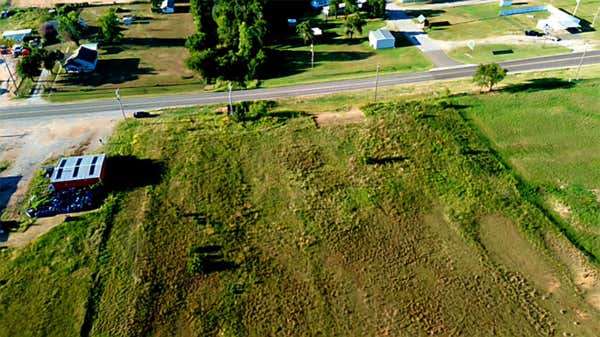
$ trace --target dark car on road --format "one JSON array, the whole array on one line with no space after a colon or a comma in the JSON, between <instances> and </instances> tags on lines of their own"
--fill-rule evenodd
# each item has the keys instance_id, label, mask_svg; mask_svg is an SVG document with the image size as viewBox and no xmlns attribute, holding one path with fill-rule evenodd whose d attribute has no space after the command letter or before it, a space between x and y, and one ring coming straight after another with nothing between
<instances>
[{"instance_id":1,"label":"dark car on road","mask_svg":"<svg viewBox=\"0 0 600 337\"><path fill-rule=\"evenodd\" d=\"M143 111L137 111L133 113L133 117L136 118L144 118L151 117L151 114L147 112Z\"/></svg>"}]
</instances>

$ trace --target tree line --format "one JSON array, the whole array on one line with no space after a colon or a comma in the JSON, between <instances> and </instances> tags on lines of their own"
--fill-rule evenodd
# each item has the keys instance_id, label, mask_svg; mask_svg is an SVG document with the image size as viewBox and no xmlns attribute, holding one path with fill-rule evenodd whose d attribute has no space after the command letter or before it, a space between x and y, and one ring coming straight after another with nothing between
<instances>
[{"instance_id":1,"label":"tree line","mask_svg":"<svg viewBox=\"0 0 600 337\"><path fill-rule=\"evenodd\" d=\"M190 52L190 57L186 63L189 68L197 72L209 81L219 78L241 82L258 78L264 74L269 53L267 46L285 31L284 19L296 17L299 3L308 7L310 0L285 2L276 0L190 0L190 10L195 22L196 33L187 39L186 46ZM346 35L351 38L356 34L360 34L366 22L359 11L357 0L344 0L346 14L344 24ZM368 0L364 9L369 17L381 17L385 15L385 0ZM310 24L300 23L296 32L307 42L313 38ZM330 0L330 14L337 16L341 0Z\"/></svg>"}]
</instances>

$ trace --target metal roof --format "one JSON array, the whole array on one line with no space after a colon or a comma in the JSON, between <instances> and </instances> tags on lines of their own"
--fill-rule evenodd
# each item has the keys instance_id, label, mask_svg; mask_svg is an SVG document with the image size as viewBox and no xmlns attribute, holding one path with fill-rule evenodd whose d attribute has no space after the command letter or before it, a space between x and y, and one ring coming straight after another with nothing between
<instances>
[{"instance_id":1,"label":"metal roof","mask_svg":"<svg viewBox=\"0 0 600 337\"><path fill-rule=\"evenodd\" d=\"M71 181L100 178L103 165L104 164L105 154L99 154L95 155L91 155L71 157L61 158L54 170L51 179L51 183Z\"/></svg>"},{"instance_id":2,"label":"metal roof","mask_svg":"<svg viewBox=\"0 0 600 337\"><path fill-rule=\"evenodd\" d=\"M385 29L379 29L377 30L369 32L371 33L376 40L387 40L392 39L390 40L395 40L394 36L387 30Z\"/></svg>"}]
</instances>

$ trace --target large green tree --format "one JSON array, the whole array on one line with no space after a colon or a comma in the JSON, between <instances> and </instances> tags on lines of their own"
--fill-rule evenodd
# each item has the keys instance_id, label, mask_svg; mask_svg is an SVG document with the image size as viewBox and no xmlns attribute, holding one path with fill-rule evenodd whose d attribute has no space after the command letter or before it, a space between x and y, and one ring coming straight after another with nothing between
<instances>
[{"instance_id":1,"label":"large green tree","mask_svg":"<svg viewBox=\"0 0 600 337\"><path fill-rule=\"evenodd\" d=\"M123 35L119 26L118 19L115 8L109 8L99 19L100 26L102 35L105 42L112 44L120 42L123 37Z\"/></svg>"},{"instance_id":2,"label":"large green tree","mask_svg":"<svg viewBox=\"0 0 600 337\"><path fill-rule=\"evenodd\" d=\"M377 17L384 17L385 15L386 4L386 0L368 0L367 4L368 4L369 13L370 17L374 18Z\"/></svg>"},{"instance_id":3,"label":"large green tree","mask_svg":"<svg viewBox=\"0 0 600 337\"><path fill-rule=\"evenodd\" d=\"M473 81L482 87L487 87L491 92L494 85L498 83L504 79L506 75L507 71L499 65L495 63L489 64L480 64L474 76L473 77Z\"/></svg>"},{"instance_id":4,"label":"large green tree","mask_svg":"<svg viewBox=\"0 0 600 337\"><path fill-rule=\"evenodd\" d=\"M352 39L355 33L356 34L362 34L363 28L366 24L366 21L361 17L359 13L355 13L347 16L344 21L345 34L351 38Z\"/></svg>"},{"instance_id":5,"label":"large green tree","mask_svg":"<svg viewBox=\"0 0 600 337\"><path fill-rule=\"evenodd\" d=\"M18 75L22 78L27 78L32 79L40 74L40 66L42 61L39 54L35 53L29 54L31 55L23 56L17 64L16 68Z\"/></svg>"},{"instance_id":6,"label":"large green tree","mask_svg":"<svg viewBox=\"0 0 600 337\"><path fill-rule=\"evenodd\" d=\"M207 79L221 78L229 80L241 81L257 78L266 60L264 48L267 25L264 15L265 0L191 0L191 10L196 26L196 33L187 39L186 46L190 51L191 57L186 61L188 67L198 72Z\"/></svg>"},{"instance_id":7,"label":"large green tree","mask_svg":"<svg viewBox=\"0 0 600 337\"><path fill-rule=\"evenodd\" d=\"M358 7L357 0L344 0L345 6L345 11L346 15L347 15L358 12Z\"/></svg>"},{"instance_id":8,"label":"large green tree","mask_svg":"<svg viewBox=\"0 0 600 337\"><path fill-rule=\"evenodd\" d=\"M309 41L312 41L314 37L314 33L313 33L311 25L309 21L305 21L297 25L296 30L297 34L302 38L305 44Z\"/></svg>"},{"instance_id":9,"label":"large green tree","mask_svg":"<svg viewBox=\"0 0 600 337\"><path fill-rule=\"evenodd\" d=\"M68 12L60 11L57 16L58 26L58 30L61 36L65 40L69 40L74 42L78 45L82 34L82 28L79 22L79 15L77 11L72 11Z\"/></svg>"},{"instance_id":10,"label":"large green tree","mask_svg":"<svg viewBox=\"0 0 600 337\"><path fill-rule=\"evenodd\" d=\"M340 4L340 0L330 0L329 5L329 15L334 15L336 19L337 19L339 4Z\"/></svg>"}]
</instances>

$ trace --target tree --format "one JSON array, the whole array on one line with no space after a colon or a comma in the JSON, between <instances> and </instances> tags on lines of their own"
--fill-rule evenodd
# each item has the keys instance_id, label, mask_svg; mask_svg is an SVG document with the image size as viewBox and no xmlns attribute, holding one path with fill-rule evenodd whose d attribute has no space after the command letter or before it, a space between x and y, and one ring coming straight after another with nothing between
<instances>
[{"instance_id":1,"label":"tree","mask_svg":"<svg viewBox=\"0 0 600 337\"><path fill-rule=\"evenodd\" d=\"M40 68L41 60L38 54L34 53L22 57L21 59L17 64L16 68L18 75L22 78L27 78L32 79L40 74Z\"/></svg>"},{"instance_id":2,"label":"tree","mask_svg":"<svg viewBox=\"0 0 600 337\"><path fill-rule=\"evenodd\" d=\"M337 20L338 11L340 2L340 1L341 0L330 0L329 5L329 15L334 15Z\"/></svg>"},{"instance_id":3,"label":"tree","mask_svg":"<svg viewBox=\"0 0 600 337\"><path fill-rule=\"evenodd\" d=\"M368 0L369 13L370 17L374 18L379 17L384 17L385 15L386 4L386 0Z\"/></svg>"},{"instance_id":4,"label":"tree","mask_svg":"<svg viewBox=\"0 0 600 337\"><path fill-rule=\"evenodd\" d=\"M305 21L297 25L296 30L297 34L302 38L305 44L309 41L312 41L314 37L314 33L313 32L309 21Z\"/></svg>"},{"instance_id":5,"label":"tree","mask_svg":"<svg viewBox=\"0 0 600 337\"><path fill-rule=\"evenodd\" d=\"M115 8L111 8L103 15L99 18L99 22L103 38L105 42L110 43L117 43L122 39L123 35L119 26Z\"/></svg>"},{"instance_id":6,"label":"tree","mask_svg":"<svg viewBox=\"0 0 600 337\"><path fill-rule=\"evenodd\" d=\"M64 58L64 54L59 50L57 50L49 52L45 50L43 51L41 58L41 63L43 68L51 72L52 74L55 63L62 60Z\"/></svg>"},{"instance_id":7,"label":"tree","mask_svg":"<svg viewBox=\"0 0 600 337\"><path fill-rule=\"evenodd\" d=\"M56 30L56 26L50 23L51 22L46 22L42 24L41 24L39 29L40 35L47 43L52 43L56 41L58 36L58 31Z\"/></svg>"},{"instance_id":8,"label":"tree","mask_svg":"<svg viewBox=\"0 0 600 337\"><path fill-rule=\"evenodd\" d=\"M482 87L488 87L489 91L492 91L494 85L498 83L503 80L506 75L506 70L499 65L495 63L489 64L479 64L477 71L473 77L473 82L477 83Z\"/></svg>"},{"instance_id":9,"label":"tree","mask_svg":"<svg viewBox=\"0 0 600 337\"><path fill-rule=\"evenodd\" d=\"M346 15L358 12L358 7L357 0L344 0L345 6L345 11Z\"/></svg>"},{"instance_id":10,"label":"tree","mask_svg":"<svg viewBox=\"0 0 600 337\"><path fill-rule=\"evenodd\" d=\"M191 69L198 72L209 81L218 78L237 81L250 80L258 77L266 62L266 54L264 48L267 29L267 23L264 17L266 0L191 0L191 11L196 27L196 33L187 39L186 46L190 52L190 57L185 64Z\"/></svg>"},{"instance_id":11,"label":"tree","mask_svg":"<svg viewBox=\"0 0 600 337\"><path fill-rule=\"evenodd\" d=\"M64 40L70 40L74 42L78 45L81 37L82 29L81 25L79 23L79 16L77 12L73 11L66 13L62 11L57 15L58 27L59 32Z\"/></svg>"},{"instance_id":12,"label":"tree","mask_svg":"<svg viewBox=\"0 0 600 337\"><path fill-rule=\"evenodd\" d=\"M348 15L344 21L345 33L348 36L352 39L355 33L362 34L362 30L366 23L366 21L361 17L359 13L353 13L355 14Z\"/></svg>"}]
</instances>

